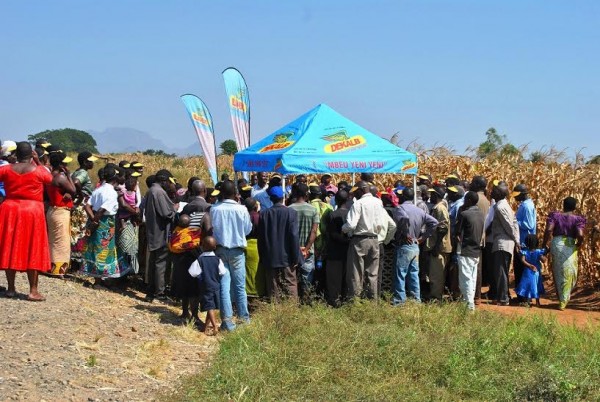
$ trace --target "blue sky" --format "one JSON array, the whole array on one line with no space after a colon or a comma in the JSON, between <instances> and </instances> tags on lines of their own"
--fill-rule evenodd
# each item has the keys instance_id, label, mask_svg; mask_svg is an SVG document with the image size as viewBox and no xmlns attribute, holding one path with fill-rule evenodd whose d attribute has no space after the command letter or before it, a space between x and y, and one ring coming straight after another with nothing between
<instances>
[{"instance_id":1,"label":"blue sky","mask_svg":"<svg viewBox=\"0 0 600 402\"><path fill-rule=\"evenodd\" d=\"M600 147L595 139L600 126L600 1L509 0L383 1L90 1L38 1L2 0L0 6L0 138L21 138L45 129L66 127L100 130L110 127L133 127L175 146L186 146L197 140L178 95L191 92L204 99L212 113L218 142L232 136L221 71L231 65L243 72L251 92L252 142L267 135L319 103L325 103L366 128L386 138L399 131L403 145L415 140L423 145L448 144L460 153L470 144L482 142L486 129L493 126L515 144L529 143L533 150L552 144L573 151L585 147L585 155L600 154Z\"/></svg>"}]
</instances>

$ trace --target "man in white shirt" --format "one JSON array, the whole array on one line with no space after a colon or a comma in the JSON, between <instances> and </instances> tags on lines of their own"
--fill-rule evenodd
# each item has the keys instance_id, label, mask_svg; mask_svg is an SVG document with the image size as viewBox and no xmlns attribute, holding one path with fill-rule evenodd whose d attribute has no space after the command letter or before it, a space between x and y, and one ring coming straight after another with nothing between
<instances>
[{"instance_id":1,"label":"man in white shirt","mask_svg":"<svg viewBox=\"0 0 600 402\"><path fill-rule=\"evenodd\" d=\"M374 299L378 297L379 246L378 235L392 226L388 224L387 214L381 201L369 192L369 183L360 180L351 191L354 195L355 200L347 216L346 222L342 228L342 232L351 237L347 258L347 275L348 297L351 298L364 295L368 298ZM367 285L363 292L363 284Z\"/></svg>"}]
</instances>

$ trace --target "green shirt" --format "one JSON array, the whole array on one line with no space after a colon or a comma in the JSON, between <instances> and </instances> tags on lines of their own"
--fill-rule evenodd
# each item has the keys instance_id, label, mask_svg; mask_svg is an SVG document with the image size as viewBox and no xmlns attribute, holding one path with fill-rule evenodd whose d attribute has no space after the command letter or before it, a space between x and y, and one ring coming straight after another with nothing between
<instances>
[{"instance_id":1,"label":"green shirt","mask_svg":"<svg viewBox=\"0 0 600 402\"><path fill-rule=\"evenodd\" d=\"M326 248L326 238L325 234L326 230L325 224L327 220L324 218L326 214L332 212L333 208L330 204L326 203L319 199L314 199L309 203L316 208L320 219L320 223L317 229L317 235L316 239L314 243L316 250L317 256L321 256L324 252Z\"/></svg>"},{"instance_id":2,"label":"green shirt","mask_svg":"<svg viewBox=\"0 0 600 402\"><path fill-rule=\"evenodd\" d=\"M305 246L309 239L313 224L320 224L320 218L317 209L308 203L304 202L300 203L295 203L288 206L293 209L297 212L298 223L299 227L299 242L301 247ZM314 246L311 246L310 253L314 253Z\"/></svg>"},{"instance_id":3,"label":"green shirt","mask_svg":"<svg viewBox=\"0 0 600 402\"><path fill-rule=\"evenodd\" d=\"M81 168L72 173L72 179L77 180L81 183L82 193L87 196L91 196L94 189L88 172L84 169Z\"/></svg>"}]
</instances>

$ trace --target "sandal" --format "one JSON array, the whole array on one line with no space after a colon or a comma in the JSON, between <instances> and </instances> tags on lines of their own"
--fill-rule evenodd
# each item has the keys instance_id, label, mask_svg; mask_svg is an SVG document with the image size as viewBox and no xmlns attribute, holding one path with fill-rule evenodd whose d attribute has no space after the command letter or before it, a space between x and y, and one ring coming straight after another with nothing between
<instances>
[{"instance_id":1,"label":"sandal","mask_svg":"<svg viewBox=\"0 0 600 402\"><path fill-rule=\"evenodd\" d=\"M17 295L18 294L14 291L8 291L3 295L7 298L15 298Z\"/></svg>"},{"instance_id":2,"label":"sandal","mask_svg":"<svg viewBox=\"0 0 600 402\"><path fill-rule=\"evenodd\" d=\"M46 298L43 296L39 295L39 297L31 297L29 294L26 299L27 301L36 302L41 302L46 301Z\"/></svg>"}]
</instances>

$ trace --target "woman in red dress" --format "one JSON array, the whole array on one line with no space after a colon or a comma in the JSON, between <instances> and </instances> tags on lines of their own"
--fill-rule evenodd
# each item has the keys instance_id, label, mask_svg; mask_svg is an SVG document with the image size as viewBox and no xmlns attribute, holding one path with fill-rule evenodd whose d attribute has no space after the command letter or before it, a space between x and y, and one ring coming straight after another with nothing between
<instances>
[{"instance_id":1,"label":"woman in red dress","mask_svg":"<svg viewBox=\"0 0 600 402\"><path fill-rule=\"evenodd\" d=\"M0 206L0 270L6 270L8 285L6 297L16 297L15 280L17 271L26 271L30 286L30 290L27 300L34 301L44 301L44 297L38 292L38 275L40 271L45 272L50 269L50 255L48 245L48 236L46 230L39 230L46 227L43 201L44 185L52 182L52 175L42 166L32 163L34 156L30 143L21 142L17 144L16 154L18 163L0 167L0 181L4 182L6 193L6 198Z\"/></svg>"}]
</instances>

